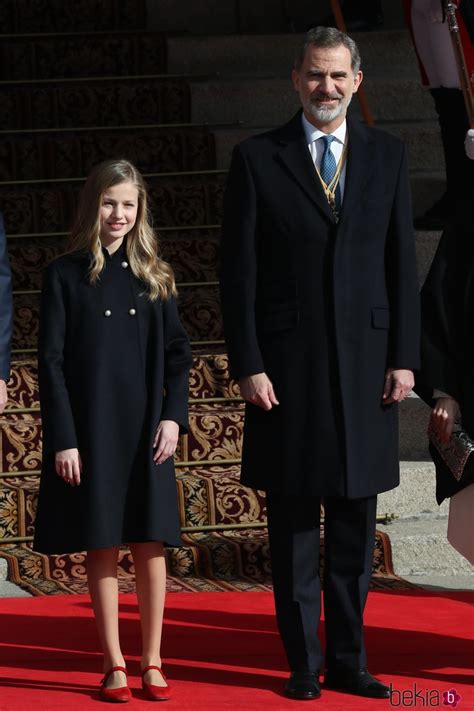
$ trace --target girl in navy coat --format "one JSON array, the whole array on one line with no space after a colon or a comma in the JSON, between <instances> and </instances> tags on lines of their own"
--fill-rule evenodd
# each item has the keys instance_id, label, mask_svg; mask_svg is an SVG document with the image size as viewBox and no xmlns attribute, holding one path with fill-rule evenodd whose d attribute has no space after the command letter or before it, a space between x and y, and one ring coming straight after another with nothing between
<instances>
[{"instance_id":1,"label":"girl in navy coat","mask_svg":"<svg viewBox=\"0 0 474 711\"><path fill-rule=\"evenodd\" d=\"M39 374L43 435L43 463L34 548L45 553L62 553L86 550L88 583L104 655L104 678L101 685L101 698L111 701L128 701L130 696L118 630L117 560L120 545L129 544L134 560L143 639L142 670L143 687L148 698L165 699L171 694L161 671L160 647L166 580L163 544L180 545L180 532L173 461L179 433L187 428L188 373L191 361L189 342L178 316L175 300L176 288L171 267L158 256L157 241L148 219L146 189L141 175L128 161L110 160L94 168L82 191L77 219L72 232L72 250L48 266L42 293L39 348Z\"/></svg>"}]
</instances>

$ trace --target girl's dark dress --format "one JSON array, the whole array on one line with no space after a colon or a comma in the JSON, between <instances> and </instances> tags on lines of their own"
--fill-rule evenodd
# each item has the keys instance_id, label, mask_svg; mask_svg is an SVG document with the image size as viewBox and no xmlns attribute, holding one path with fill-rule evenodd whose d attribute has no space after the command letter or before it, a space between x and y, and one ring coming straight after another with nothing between
<instances>
[{"instance_id":1,"label":"girl's dark dress","mask_svg":"<svg viewBox=\"0 0 474 711\"><path fill-rule=\"evenodd\" d=\"M464 428L474 440L474 221L473 201L469 201L459 207L456 219L444 231L429 273L421 293L422 316L421 369L417 376L415 390L430 406L434 406L433 388L438 389L456 399L460 406ZM458 484L431 444L430 450L436 466L436 496L439 503L474 481L474 458L472 454L462 478Z\"/></svg>"},{"instance_id":2,"label":"girl's dark dress","mask_svg":"<svg viewBox=\"0 0 474 711\"><path fill-rule=\"evenodd\" d=\"M132 542L164 541L171 545L181 544L174 469L172 458L157 467L153 461L153 438L160 420L175 420L185 432L187 425L188 374L191 360L188 338L180 322L174 299L150 302L145 287L133 274L129 266L125 243L111 256L104 250L106 264L98 282L92 286L88 280L89 254L73 253L55 260L47 270L42 294L39 349L39 378L43 433L43 464L34 545L34 549L47 553L71 552L109 547ZM79 451L83 465L80 487L71 487L55 473L55 452L76 447Z\"/></svg>"}]
</instances>

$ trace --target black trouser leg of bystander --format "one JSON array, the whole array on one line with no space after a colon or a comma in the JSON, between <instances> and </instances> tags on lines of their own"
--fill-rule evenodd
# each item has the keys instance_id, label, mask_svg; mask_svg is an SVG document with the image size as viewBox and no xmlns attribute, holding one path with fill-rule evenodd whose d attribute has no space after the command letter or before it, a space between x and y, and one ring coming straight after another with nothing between
<instances>
[{"instance_id":1,"label":"black trouser leg of bystander","mask_svg":"<svg viewBox=\"0 0 474 711\"><path fill-rule=\"evenodd\" d=\"M376 510L377 496L361 499L351 499L331 497L325 499L325 555L324 578L324 602L326 637L326 668L335 671L362 669L367 666L363 629L363 614L368 592L371 574L375 536Z\"/></svg>"}]
</instances>

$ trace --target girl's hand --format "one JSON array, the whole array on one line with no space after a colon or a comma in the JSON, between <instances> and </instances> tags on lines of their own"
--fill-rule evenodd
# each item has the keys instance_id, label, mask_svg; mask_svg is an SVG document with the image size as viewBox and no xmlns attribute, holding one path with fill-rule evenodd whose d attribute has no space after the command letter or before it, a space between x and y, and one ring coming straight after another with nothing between
<instances>
[{"instance_id":1,"label":"girl's hand","mask_svg":"<svg viewBox=\"0 0 474 711\"><path fill-rule=\"evenodd\" d=\"M82 464L81 458L77 447L56 452L55 459L55 466L56 472L64 481L72 486L79 486L81 482Z\"/></svg>"},{"instance_id":2,"label":"girl's hand","mask_svg":"<svg viewBox=\"0 0 474 711\"><path fill-rule=\"evenodd\" d=\"M165 461L175 453L177 447L179 435L179 425L175 422L171 420L164 420L159 423L155 436L153 444L153 448L157 448L153 458L156 465L163 463Z\"/></svg>"}]
</instances>

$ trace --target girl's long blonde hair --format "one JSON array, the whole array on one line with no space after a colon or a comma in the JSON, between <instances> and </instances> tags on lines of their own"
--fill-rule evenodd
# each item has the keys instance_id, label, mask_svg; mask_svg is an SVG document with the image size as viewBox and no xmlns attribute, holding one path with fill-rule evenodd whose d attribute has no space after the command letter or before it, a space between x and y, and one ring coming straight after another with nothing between
<instances>
[{"instance_id":1,"label":"girl's long blonde hair","mask_svg":"<svg viewBox=\"0 0 474 711\"><path fill-rule=\"evenodd\" d=\"M92 258L89 274L91 284L97 283L105 264L100 237L100 210L104 193L107 189L124 182L131 182L138 189L138 205L136 223L127 235L127 257L133 274L146 284L149 299L153 301L159 298L164 300L177 293L173 271L169 264L160 257L157 237L151 226L147 204L147 193L144 181L140 173L129 161L121 159L103 161L92 170L81 192L77 216L71 232L70 251L84 250L90 253Z\"/></svg>"}]
</instances>

